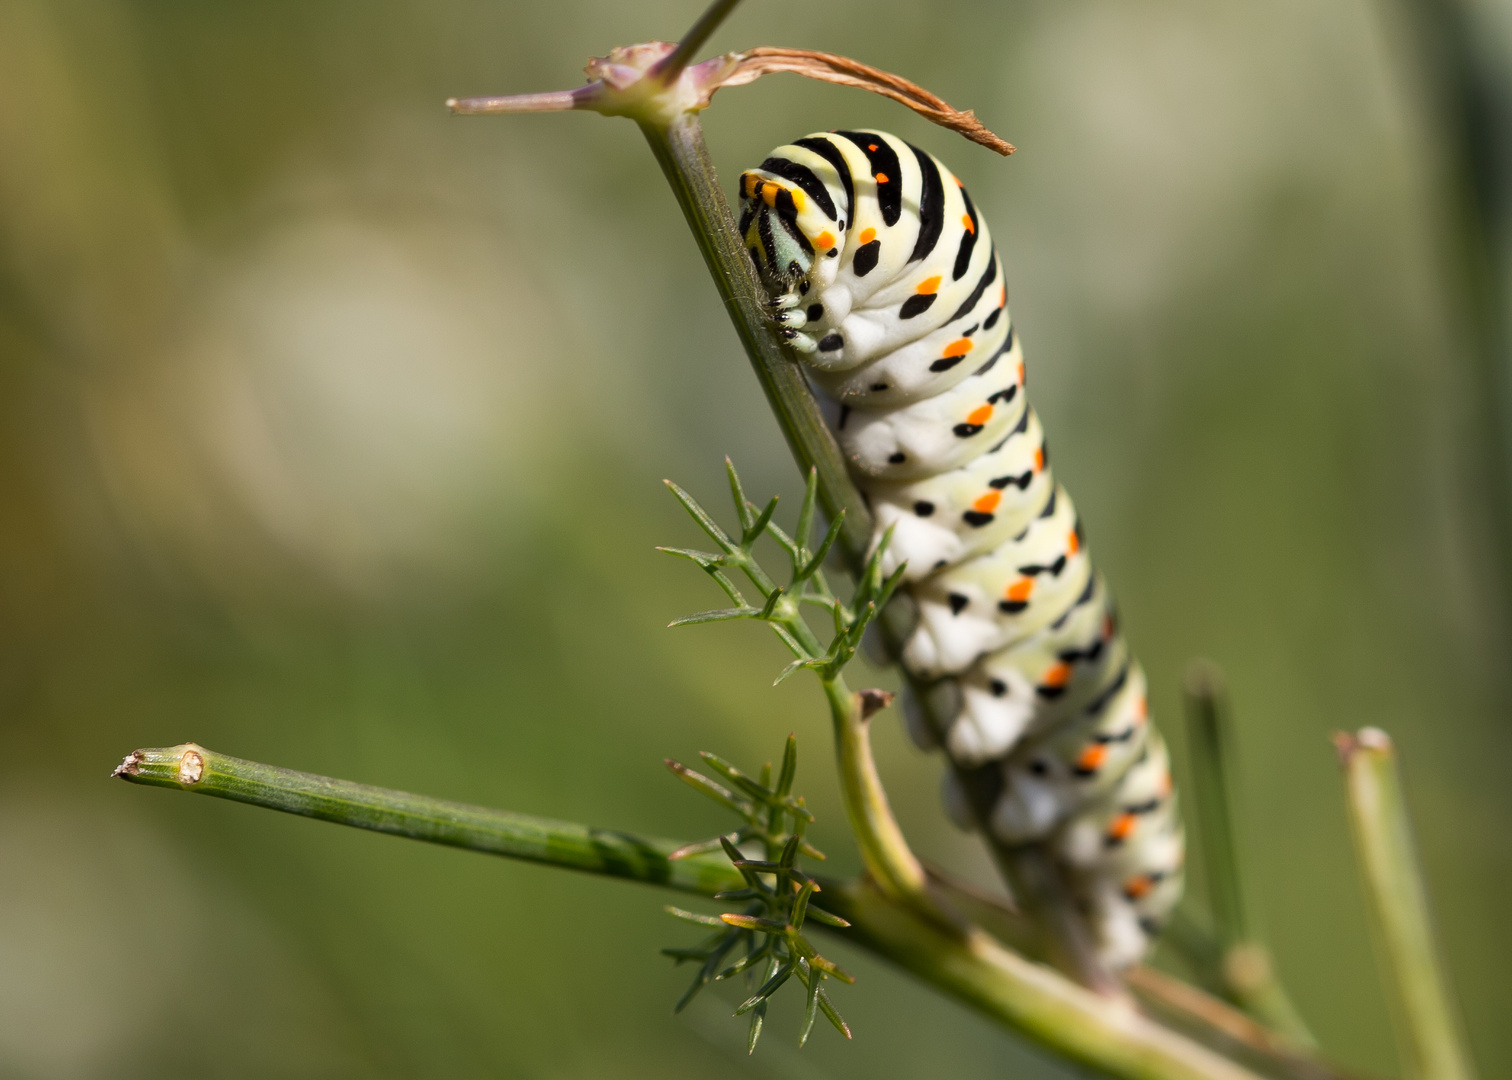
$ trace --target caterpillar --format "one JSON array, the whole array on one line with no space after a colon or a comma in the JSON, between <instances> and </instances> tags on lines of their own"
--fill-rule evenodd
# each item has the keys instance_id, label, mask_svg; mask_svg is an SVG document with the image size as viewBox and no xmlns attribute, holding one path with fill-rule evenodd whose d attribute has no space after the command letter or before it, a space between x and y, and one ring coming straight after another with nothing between
<instances>
[{"instance_id":1,"label":"caterpillar","mask_svg":"<svg viewBox=\"0 0 1512 1080\"><path fill-rule=\"evenodd\" d=\"M985 826L1002 845L1044 844L1065 869L1106 964L1123 967L1142 957L1182 892L1184 837L1165 744L1148 720L1145 677L1126 646L1106 583L1091 565L1080 520L1069 495L1052 479L1041 422L1026 400L1023 349L1008 312L1006 279L990 231L964 187L939 160L890 134L863 130L816 133L784 146L740 177L740 232L782 332L832 406L834 433L875 516L874 551L891 532L882 559L889 574L901 565L920 617L901 658L909 674L930 684L946 751L959 767L986 777L996 793ZM945 801L957 821L970 827L964 791L950 772Z\"/></svg>"}]
</instances>

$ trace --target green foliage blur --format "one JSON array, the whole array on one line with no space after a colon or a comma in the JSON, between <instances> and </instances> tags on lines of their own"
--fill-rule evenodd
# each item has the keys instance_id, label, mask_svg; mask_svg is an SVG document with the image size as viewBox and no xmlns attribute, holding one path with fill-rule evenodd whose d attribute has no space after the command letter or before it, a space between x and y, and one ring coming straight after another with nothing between
<instances>
[{"instance_id":1,"label":"green foliage blur","mask_svg":"<svg viewBox=\"0 0 1512 1080\"><path fill-rule=\"evenodd\" d=\"M685 29L697 4L612 2L7 0L0 4L0 732L0 1075L31 1080L104 1077L1052 1077L1069 1072L867 956L836 951L860 984L837 995L856 1042L822 1029L801 1053L779 1002L763 1047L747 1060L733 986L672 1017L685 977L656 953L681 937L655 892L106 780L131 748L194 740L231 755L512 809L693 840L724 824L660 767L702 749L757 763L799 733L800 779L834 870L854 867L832 778L826 714L812 679L768 686L785 658L762 626L663 627L671 617L721 602L707 581L651 549L696 539L662 476L717 505L730 453L755 498L777 490L796 513L800 483L674 203L633 125L585 114L454 119L445 97L572 87L587 56ZM1512 731L1507 721L1508 625L1487 484L1488 436L1455 253L1453 166L1413 34L1393 0L1198 4L1174 0L747 0L711 46L793 45L837 51L913 77L1021 147L1005 161L878 98L781 75L718 95L705 127L726 184L775 145L818 128L884 126L944 157L969 185L1000 241L1037 407L1153 684L1156 711L1180 756L1179 676L1194 655L1226 667L1238 716L1246 835L1259 905L1288 988L1332 1055L1380 1073L1395 1067L1327 733L1377 723L1399 739L1443 940L1485 1077L1511 1071ZM875 721L883 773L914 845L931 860L990 883L984 856L936 807L939 761L908 746L891 712Z\"/></svg>"}]
</instances>

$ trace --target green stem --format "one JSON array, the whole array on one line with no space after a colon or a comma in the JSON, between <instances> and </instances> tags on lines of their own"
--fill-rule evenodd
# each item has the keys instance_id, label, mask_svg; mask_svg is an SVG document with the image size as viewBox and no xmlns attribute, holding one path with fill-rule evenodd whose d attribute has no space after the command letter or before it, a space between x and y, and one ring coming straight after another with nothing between
<instances>
[{"instance_id":1,"label":"green stem","mask_svg":"<svg viewBox=\"0 0 1512 1080\"><path fill-rule=\"evenodd\" d=\"M1231 757L1220 673L1208 664L1193 664L1184 685L1189 747L1193 773L1191 794L1205 879L1215 930L1224 948L1252 940L1243 882L1228 772Z\"/></svg>"},{"instance_id":2,"label":"green stem","mask_svg":"<svg viewBox=\"0 0 1512 1080\"><path fill-rule=\"evenodd\" d=\"M926 895L926 873L910 848L891 810L873 756L861 696L849 690L841 677L823 683L833 720L839 770L847 814L868 872L888 898L922 902Z\"/></svg>"},{"instance_id":3,"label":"green stem","mask_svg":"<svg viewBox=\"0 0 1512 1080\"><path fill-rule=\"evenodd\" d=\"M883 955L938 988L1062 1055L1113 1077L1152 1080L1258 1080L1255 1073L1142 1016L1122 1001L1112 1001L1008 950L980 929L963 935L948 931L909 907L890 903L866 882L825 888L826 908L853 922L845 937Z\"/></svg>"},{"instance_id":4,"label":"green stem","mask_svg":"<svg viewBox=\"0 0 1512 1080\"><path fill-rule=\"evenodd\" d=\"M652 74L666 84L671 84L689 64L697 52L741 0L714 0L710 6L679 42L676 50L657 66Z\"/></svg>"},{"instance_id":5,"label":"green stem","mask_svg":"<svg viewBox=\"0 0 1512 1080\"><path fill-rule=\"evenodd\" d=\"M217 753L188 742L175 747L138 750L128 756L113 774L134 783L174 788L398 836L646 883L703 895L740 887L744 880L720 852L671 861L667 857L680 843L452 802L260 764Z\"/></svg>"},{"instance_id":6,"label":"green stem","mask_svg":"<svg viewBox=\"0 0 1512 1080\"><path fill-rule=\"evenodd\" d=\"M1474 1071L1444 969L1436 948L1425 888L1407 815L1403 788L1392 740L1381 730L1367 727L1354 736L1340 733L1334 737L1345 773L1348 811L1390 993L1404 1064L1410 1080L1472 1080Z\"/></svg>"},{"instance_id":7,"label":"green stem","mask_svg":"<svg viewBox=\"0 0 1512 1080\"><path fill-rule=\"evenodd\" d=\"M1288 1039L1306 1047L1316 1043L1278 978L1269 951L1253 923L1248 907L1232 780L1232 729L1220 672L1214 665L1199 662L1189 669L1184 687L1192 781L1191 794L1197 833L1217 941L1217 970L1210 972L1229 998Z\"/></svg>"},{"instance_id":8,"label":"green stem","mask_svg":"<svg viewBox=\"0 0 1512 1080\"><path fill-rule=\"evenodd\" d=\"M909 903L898 903L869 878L854 882L821 881L824 906L853 924L839 936L899 965L999 1023L1024 1034L1053 1051L1121 1080L1260 1080L1255 1073L1008 950L984 932L948 930ZM680 844L456 803L279 768L219 754L192 743L173 747L137 750L114 773L129 782L180 789L361 828L708 895L742 885L742 878L722 856L698 856L673 862L665 857Z\"/></svg>"}]
</instances>

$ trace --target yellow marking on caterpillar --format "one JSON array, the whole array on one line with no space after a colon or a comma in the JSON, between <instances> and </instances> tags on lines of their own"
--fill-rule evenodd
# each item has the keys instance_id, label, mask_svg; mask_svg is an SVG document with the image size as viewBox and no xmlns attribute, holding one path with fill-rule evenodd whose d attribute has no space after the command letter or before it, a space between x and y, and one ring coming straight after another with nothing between
<instances>
[{"instance_id":1,"label":"yellow marking on caterpillar","mask_svg":"<svg viewBox=\"0 0 1512 1080\"><path fill-rule=\"evenodd\" d=\"M975 234L975 226L969 214L967 214L962 216L962 222L963 226L968 233Z\"/></svg>"},{"instance_id":2,"label":"yellow marking on caterpillar","mask_svg":"<svg viewBox=\"0 0 1512 1080\"><path fill-rule=\"evenodd\" d=\"M876 236L876 230L872 228L864 229L858 238L859 243L863 245L870 243Z\"/></svg>"},{"instance_id":3,"label":"yellow marking on caterpillar","mask_svg":"<svg viewBox=\"0 0 1512 1080\"><path fill-rule=\"evenodd\" d=\"M930 295L936 293L942 280L941 276L937 275L926 279L919 284L916 288L916 293L920 295Z\"/></svg>"}]
</instances>

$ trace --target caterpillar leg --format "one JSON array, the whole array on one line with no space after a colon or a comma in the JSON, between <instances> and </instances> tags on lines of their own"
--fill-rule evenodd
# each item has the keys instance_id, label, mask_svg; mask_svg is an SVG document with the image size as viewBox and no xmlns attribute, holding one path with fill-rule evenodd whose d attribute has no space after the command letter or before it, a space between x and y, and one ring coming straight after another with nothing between
<instances>
[{"instance_id":1,"label":"caterpillar leg","mask_svg":"<svg viewBox=\"0 0 1512 1080\"><path fill-rule=\"evenodd\" d=\"M817 344L812 336L792 328L784 328L781 333L784 339L794 350L804 354L809 354L817 351Z\"/></svg>"}]
</instances>

